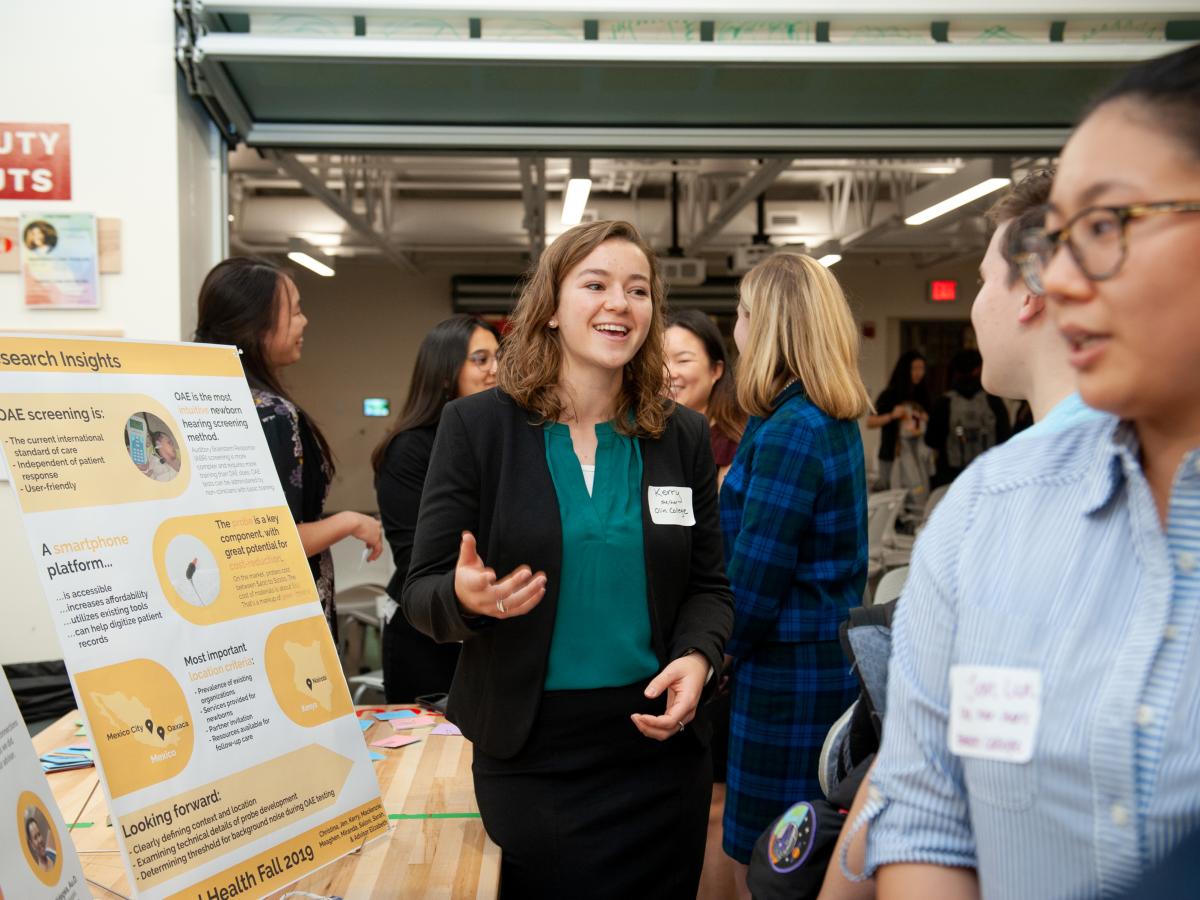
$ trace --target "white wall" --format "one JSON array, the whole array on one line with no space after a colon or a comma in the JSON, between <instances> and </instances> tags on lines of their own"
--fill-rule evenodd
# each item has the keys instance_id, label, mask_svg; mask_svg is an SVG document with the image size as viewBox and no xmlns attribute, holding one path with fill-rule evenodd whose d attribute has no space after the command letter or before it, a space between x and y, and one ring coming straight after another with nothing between
<instances>
[{"instance_id":1,"label":"white wall","mask_svg":"<svg viewBox=\"0 0 1200 900\"><path fill-rule=\"evenodd\" d=\"M162 0L124 0L120 5L89 0L43 0L37 3L5 3L0 18L0 82L8 86L0 106L0 120L12 122L68 123L71 129L72 199L34 206L18 201L0 201L0 216L18 216L23 210L80 211L121 220L123 271L101 276L101 309L94 311L24 310L18 275L0 273L0 330L118 331L133 338L177 340L189 331L198 277L219 258L218 215L211 207L214 189L210 134L177 84L173 6ZM6 484L0 484L0 541L5 547L5 627L0 630L0 664L62 657L28 551L16 504Z\"/></svg>"},{"instance_id":2,"label":"white wall","mask_svg":"<svg viewBox=\"0 0 1200 900\"><path fill-rule=\"evenodd\" d=\"M329 510L350 509L375 511L376 503L369 459L372 450L387 431L406 396L417 349L431 327L452 313L449 274L408 276L386 262L340 259L335 277L321 278L301 269L294 274L308 321L302 360L283 374L286 384L299 404L316 420L332 446L338 468L327 506ZM362 416L363 397L385 397L391 399L392 415L387 418L370 418Z\"/></svg>"}]
</instances>

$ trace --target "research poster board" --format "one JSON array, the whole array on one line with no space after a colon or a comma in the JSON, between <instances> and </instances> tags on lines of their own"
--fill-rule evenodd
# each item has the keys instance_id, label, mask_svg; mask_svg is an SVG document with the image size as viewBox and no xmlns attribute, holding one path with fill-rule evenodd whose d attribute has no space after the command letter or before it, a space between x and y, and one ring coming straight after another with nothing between
<instances>
[{"instance_id":1,"label":"research poster board","mask_svg":"<svg viewBox=\"0 0 1200 900\"><path fill-rule=\"evenodd\" d=\"M257 897L290 883L386 832L387 819L336 651L235 350L231 347L0 335L0 439L41 581L96 757L131 884L140 898Z\"/></svg>"},{"instance_id":2,"label":"research poster board","mask_svg":"<svg viewBox=\"0 0 1200 900\"><path fill-rule=\"evenodd\" d=\"M36 214L24 213L19 218L20 258L26 308L46 309L97 309L100 305L97 229L96 217L89 213L54 213Z\"/></svg>"},{"instance_id":3,"label":"research poster board","mask_svg":"<svg viewBox=\"0 0 1200 900\"><path fill-rule=\"evenodd\" d=\"M42 900L84 900L90 896L77 855L61 813L51 794L48 783L6 677L0 673L0 898Z\"/></svg>"}]
</instances>

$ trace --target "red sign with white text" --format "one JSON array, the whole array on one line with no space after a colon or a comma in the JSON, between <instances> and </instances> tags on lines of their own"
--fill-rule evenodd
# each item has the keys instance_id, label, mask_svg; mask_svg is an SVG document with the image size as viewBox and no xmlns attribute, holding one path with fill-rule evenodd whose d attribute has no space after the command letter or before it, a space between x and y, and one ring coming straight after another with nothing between
<instances>
[{"instance_id":1,"label":"red sign with white text","mask_svg":"<svg viewBox=\"0 0 1200 900\"><path fill-rule=\"evenodd\" d=\"M68 124L20 123L0 123L0 200L69 200L71 196L70 136Z\"/></svg>"}]
</instances>

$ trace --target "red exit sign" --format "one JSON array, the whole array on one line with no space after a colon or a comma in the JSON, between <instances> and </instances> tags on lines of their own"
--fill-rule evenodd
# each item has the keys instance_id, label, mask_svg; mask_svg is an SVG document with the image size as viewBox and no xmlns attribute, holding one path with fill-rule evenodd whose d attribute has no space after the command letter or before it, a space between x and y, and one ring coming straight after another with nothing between
<instances>
[{"instance_id":1,"label":"red exit sign","mask_svg":"<svg viewBox=\"0 0 1200 900\"><path fill-rule=\"evenodd\" d=\"M928 298L930 302L940 303L951 302L955 302L958 297L958 281L946 279L944 280L931 280L929 283L929 291Z\"/></svg>"}]
</instances>

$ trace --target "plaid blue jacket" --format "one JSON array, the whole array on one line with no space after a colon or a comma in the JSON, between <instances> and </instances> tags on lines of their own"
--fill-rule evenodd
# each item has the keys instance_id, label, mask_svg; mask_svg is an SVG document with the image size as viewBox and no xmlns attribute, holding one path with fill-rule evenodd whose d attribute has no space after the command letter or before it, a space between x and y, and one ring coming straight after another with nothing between
<instances>
[{"instance_id":1,"label":"plaid blue jacket","mask_svg":"<svg viewBox=\"0 0 1200 900\"><path fill-rule=\"evenodd\" d=\"M734 594L735 622L725 653L738 658L748 655L756 643L834 640L849 608L861 604L867 573L868 552L865 460L858 423L832 419L807 399L799 383L780 393L770 417L751 417L720 493L721 517L728 577Z\"/></svg>"}]
</instances>

